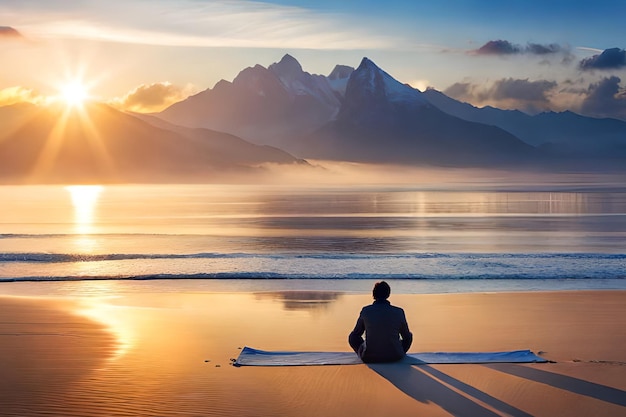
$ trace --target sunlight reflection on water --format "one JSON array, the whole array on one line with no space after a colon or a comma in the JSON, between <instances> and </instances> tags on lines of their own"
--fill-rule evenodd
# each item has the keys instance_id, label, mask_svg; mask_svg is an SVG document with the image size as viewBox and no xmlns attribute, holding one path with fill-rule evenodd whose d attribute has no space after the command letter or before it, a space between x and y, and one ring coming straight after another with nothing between
<instances>
[{"instance_id":1,"label":"sunlight reflection on water","mask_svg":"<svg viewBox=\"0 0 626 417\"><path fill-rule=\"evenodd\" d=\"M88 185L77 185L73 186L68 186L64 188L69 192L74 210L74 220L76 233L83 235L93 233L95 228L93 226L95 209L99 198L103 188L102 186Z\"/></svg>"},{"instance_id":2,"label":"sunlight reflection on water","mask_svg":"<svg viewBox=\"0 0 626 417\"><path fill-rule=\"evenodd\" d=\"M362 278L367 277L460 278L622 278L623 259L601 255L622 254L626 243L626 192L622 189L593 189L517 190L428 190L415 186L309 187L222 185L110 185L90 186L0 187L3 228L0 238L0 279L67 279L143 277L210 278ZM571 258L560 254L593 254Z\"/></svg>"}]
</instances>

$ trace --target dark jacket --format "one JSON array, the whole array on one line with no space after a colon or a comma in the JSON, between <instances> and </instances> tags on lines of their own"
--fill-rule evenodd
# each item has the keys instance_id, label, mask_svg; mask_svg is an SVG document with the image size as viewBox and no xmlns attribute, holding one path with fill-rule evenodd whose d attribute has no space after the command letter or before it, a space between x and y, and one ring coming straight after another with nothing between
<instances>
[{"instance_id":1,"label":"dark jacket","mask_svg":"<svg viewBox=\"0 0 626 417\"><path fill-rule=\"evenodd\" d=\"M372 305L365 306L361 311L355 327L349 337L350 344L355 348L362 340L361 336L365 333L366 348L362 358L364 362L390 362L402 359L412 344L412 334L409 329L404 310L398 307L392 306L388 300L375 300Z\"/></svg>"}]
</instances>

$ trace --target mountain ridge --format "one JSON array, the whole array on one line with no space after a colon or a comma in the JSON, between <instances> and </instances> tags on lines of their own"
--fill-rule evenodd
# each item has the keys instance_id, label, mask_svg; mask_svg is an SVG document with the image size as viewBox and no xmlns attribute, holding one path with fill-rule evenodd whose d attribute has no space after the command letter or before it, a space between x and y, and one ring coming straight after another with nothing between
<instances>
[{"instance_id":1,"label":"mountain ridge","mask_svg":"<svg viewBox=\"0 0 626 417\"><path fill-rule=\"evenodd\" d=\"M160 112L153 115L175 124L188 127L202 127L233 134L254 143L279 147L289 151L289 143L284 139L294 135L313 131L335 116L339 109L342 79L330 80L326 77L305 72L295 58L287 54L280 61L266 68L260 65L245 68L230 82L221 79L215 86L175 104Z\"/></svg>"},{"instance_id":2,"label":"mountain ridge","mask_svg":"<svg viewBox=\"0 0 626 417\"><path fill-rule=\"evenodd\" d=\"M478 146L484 154L493 149L493 157L469 157L466 163L504 164L525 159L532 164L550 163L551 158L560 163L583 158L626 157L626 122L594 119L572 113L531 115L515 110L503 110L489 107L479 108L457 101L434 89L420 91L395 79L367 57L363 57L357 69L338 63L328 76L308 74L293 56L286 54L280 61L265 67L258 65L244 69L232 82L220 81L212 88L200 93L205 101L197 105L185 100L172 106L189 117L183 120L167 109L156 115L174 123L206 127L235 134L255 143L279 147L302 158L318 158L340 160L377 162L376 155L363 156L363 141L356 140L356 134L366 137L373 153L379 140L380 162L406 162L448 165L452 162L463 164L463 153L472 154L471 144ZM460 148L450 149L447 156L443 154L411 158L419 141L422 147L436 148L449 135L470 138L465 141L446 139ZM406 149L394 157L385 144L386 140ZM241 75L253 75L259 83L243 85ZM371 126L360 133L348 131L359 124ZM500 149L504 143L511 144L513 156ZM219 102L222 113L213 111ZM412 128L414 139L412 143L408 136ZM415 120L421 120L423 124L421 131ZM517 139L527 145L513 144ZM430 145L425 134L430 131ZM276 99L270 99L269 90ZM442 116L436 109L448 115Z\"/></svg>"},{"instance_id":3,"label":"mountain ridge","mask_svg":"<svg viewBox=\"0 0 626 417\"><path fill-rule=\"evenodd\" d=\"M27 107L30 113L21 118L19 125L0 133L0 183L86 183L213 181L226 178L230 175L252 175L259 171L257 167L267 163L286 164L295 164L303 162L281 150L252 144L229 134L202 129L190 129L156 126L128 113L121 112L101 103L90 103L81 108L70 109L60 105ZM0 120L15 109L0 107Z\"/></svg>"},{"instance_id":4,"label":"mountain ridge","mask_svg":"<svg viewBox=\"0 0 626 417\"><path fill-rule=\"evenodd\" d=\"M424 93L432 103L447 112L463 119L483 123L489 123L502 128L510 132L531 145L540 147L549 148L558 153L587 155L596 154L600 156L622 150L626 156L626 122L616 119L601 119L584 116L571 111L557 112L544 112L533 116L517 110L504 110L489 106L481 108L457 101L434 89L427 89Z\"/></svg>"},{"instance_id":5,"label":"mountain ridge","mask_svg":"<svg viewBox=\"0 0 626 417\"><path fill-rule=\"evenodd\" d=\"M624 170L626 166L626 122L614 119L596 119L569 112L547 112L535 115L489 107L479 108L456 100L435 89L419 90L397 80L365 56L357 68L337 64L328 76L307 73L293 56L288 54L267 68L258 64L244 69L231 81L221 80L213 87L174 104L162 112L148 115L121 112L101 103L91 103L73 110L60 104L46 106L23 103L0 107L0 182L131 182L214 181L226 178L228 174L255 176L264 164L308 165L306 159L426 166L599 171Z\"/></svg>"},{"instance_id":6,"label":"mountain ridge","mask_svg":"<svg viewBox=\"0 0 626 417\"><path fill-rule=\"evenodd\" d=\"M428 164L448 166L493 166L522 163L533 156L534 148L499 128L466 121L447 114L431 104L420 91L397 81L368 58L364 58L359 66L351 75L338 117L306 139L300 153L322 159L337 159L358 162L376 162L410 164ZM464 152L454 152L460 148Z\"/></svg>"},{"instance_id":7,"label":"mountain ridge","mask_svg":"<svg viewBox=\"0 0 626 417\"><path fill-rule=\"evenodd\" d=\"M331 73L333 78L306 73L295 58L287 54L277 63L271 64L267 69L259 65L242 70L231 83L219 81L214 88L201 93L206 105L203 112L189 101L174 105L188 114L198 118L196 126L218 124L217 129L239 134L249 140L278 147L303 158L342 160L356 162L412 163L471 166L484 165L493 166L520 162L531 157L533 148L502 129L460 119L442 111L432 104L422 92L398 81L365 56L356 69L345 66L336 66ZM327 110L318 113L314 123L306 104L313 108ZM345 81L345 90L332 89L331 81ZM156 116L176 122L170 109ZM223 113L212 112L218 105Z\"/></svg>"}]
</instances>

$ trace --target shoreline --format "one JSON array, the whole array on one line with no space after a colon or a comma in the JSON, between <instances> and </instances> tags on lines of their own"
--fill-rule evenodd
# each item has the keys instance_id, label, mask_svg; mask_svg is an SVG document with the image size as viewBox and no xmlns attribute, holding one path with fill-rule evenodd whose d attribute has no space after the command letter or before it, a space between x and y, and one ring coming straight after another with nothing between
<instances>
[{"instance_id":1,"label":"shoreline","mask_svg":"<svg viewBox=\"0 0 626 417\"><path fill-rule=\"evenodd\" d=\"M0 295L0 359L3 376L0 404L4 416L75 415L106 416L117 412L138 415L234 415L297 416L336 415L405 416L482 415L551 416L626 415L626 305L626 290L418 294L395 294L392 287L391 303L404 308L415 340L411 351L492 351L529 348L555 364L437 365L413 367L352 365L342 366L259 368L236 368L227 365L243 345L269 350L308 350L349 351L346 340L361 307L372 300L367 293L321 292L295 288L289 291L239 292L191 292L183 286L180 292L128 292L114 286L88 296Z\"/></svg>"},{"instance_id":2,"label":"shoreline","mask_svg":"<svg viewBox=\"0 0 626 417\"><path fill-rule=\"evenodd\" d=\"M287 289L311 291L334 291L350 294L369 294L374 284L379 279L347 279L341 278L319 279L199 279L160 278L156 279L95 279L73 280L24 280L0 281L0 295L33 296L61 296L80 297L109 292L110 288L127 293L158 292L248 292L281 291ZM422 280L408 279L385 279L392 286L394 294L467 294L493 292L499 293L585 291L626 291L626 279L576 279L426 279Z\"/></svg>"}]
</instances>

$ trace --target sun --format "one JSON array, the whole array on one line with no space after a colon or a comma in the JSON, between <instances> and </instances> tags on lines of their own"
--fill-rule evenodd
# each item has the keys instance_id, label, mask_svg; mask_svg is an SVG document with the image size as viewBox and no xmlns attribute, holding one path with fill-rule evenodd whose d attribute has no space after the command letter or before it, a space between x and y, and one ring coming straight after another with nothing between
<instances>
[{"instance_id":1,"label":"sun","mask_svg":"<svg viewBox=\"0 0 626 417\"><path fill-rule=\"evenodd\" d=\"M69 107L82 107L84 103L89 97L89 95L87 87L79 81L72 81L62 86L60 90L60 97L65 103Z\"/></svg>"}]
</instances>

